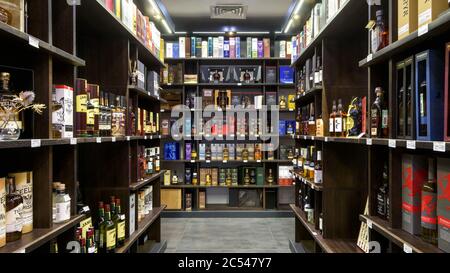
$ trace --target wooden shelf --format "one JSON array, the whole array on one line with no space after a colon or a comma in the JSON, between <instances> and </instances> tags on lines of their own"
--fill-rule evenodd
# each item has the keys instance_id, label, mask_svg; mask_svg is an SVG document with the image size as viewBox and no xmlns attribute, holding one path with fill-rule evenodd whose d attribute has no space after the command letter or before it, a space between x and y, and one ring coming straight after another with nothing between
<instances>
[{"instance_id":1,"label":"wooden shelf","mask_svg":"<svg viewBox=\"0 0 450 273\"><path fill-rule=\"evenodd\" d=\"M22 235L21 239L17 241L9 243L5 246L0 249L0 253L27 253L32 251L43 245L71 228L75 226L85 219L86 215L78 215L74 216L67 222L59 224L55 224L50 228L36 228L30 233Z\"/></svg>"},{"instance_id":2,"label":"wooden shelf","mask_svg":"<svg viewBox=\"0 0 450 273\"><path fill-rule=\"evenodd\" d=\"M168 102L164 99L163 98L152 95L151 94L150 92L144 89L140 88L136 86L131 86L131 85L127 87L129 88L127 89L131 90L136 91L138 95L141 95L141 97L146 98L150 100L163 103L167 103Z\"/></svg>"},{"instance_id":3,"label":"wooden shelf","mask_svg":"<svg viewBox=\"0 0 450 273\"><path fill-rule=\"evenodd\" d=\"M126 27L118 17L106 8L100 0L93 0L89 1L83 1L82 5L78 8L78 12L82 20L81 21L91 32L95 31L104 35L121 36L129 38L131 42L137 45L139 54L139 58L147 67L159 72L159 68L165 67L165 64L139 39L134 34L131 30Z\"/></svg>"},{"instance_id":4,"label":"wooden shelf","mask_svg":"<svg viewBox=\"0 0 450 273\"><path fill-rule=\"evenodd\" d=\"M148 215L138 224L138 228L130 237L126 239L124 245L121 247L116 249L116 253L124 253L128 251L131 247L148 229L153 223L154 221L160 217L161 212L165 209L165 205L160 206L162 207L157 207L152 210L149 215Z\"/></svg>"},{"instance_id":5,"label":"wooden shelf","mask_svg":"<svg viewBox=\"0 0 450 273\"><path fill-rule=\"evenodd\" d=\"M154 181L161 177L164 173L164 171L160 171L160 172L153 175L148 178L145 179L141 181L139 181L130 185L130 190L132 191L136 191Z\"/></svg>"},{"instance_id":6,"label":"wooden shelf","mask_svg":"<svg viewBox=\"0 0 450 273\"><path fill-rule=\"evenodd\" d=\"M297 103L302 103L308 100L309 100L315 96L321 94L323 87L315 87L307 91L302 95L297 97L296 100Z\"/></svg>"},{"instance_id":7,"label":"wooden shelf","mask_svg":"<svg viewBox=\"0 0 450 273\"><path fill-rule=\"evenodd\" d=\"M292 174L302 182L309 185L312 189L319 191L323 191L323 186L322 184L318 184L311 180L303 177L303 175L297 170L293 170L295 171L291 171Z\"/></svg>"},{"instance_id":8,"label":"wooden shelf","mask_svg":"<svg viewBox=\"0 0 450 273\"><path fill-rule=\"evenodd\" d=\"M197 185L185 184L180 184L178 185L161 185L162 190L163 189L177 189L190 188L195 189L200 188L198 189L211 188L227 188L248 189L254 189L273 188L277 188L292 187L290 186L283 186L276 184L270 185L264 184L266 185L241 185L223 186L219 185L215 186Z\"/></svg>"},{"instance_id":9,"label":"wooden shelf","mask_svg":"<svg viewBox=\"0 0 450 273\"><path fill-rule=\"evenodd\" d=\"M223 62L230 61L228 62L245 61L256 61L254 62L263 61L291 61L291 59L289 58L285 58L271 57L269 58L165 58L165 62L174 62L195 61L218 61Z\"/></svg>"},{"instance_id":10,"label":"wooden shelf","mask_svg":"<svg viewBox=\"0 0 450 273\"><path fill-rule=\"evenodd\" d=\"M360 215L359 217L362 222L369 223L368 225L371 225L373 229L403 249L405 244L412 248L413 252L418 253L444 253L440 249L435 246L424 241L418 237L411 234L401 229L395 229L391 228L389 222L378 217L374 216Z\"/></svg>"},{"instance_id":11,"label":"wooden shelf","mask_svg":"<svg viewBox=\"0 0 450 273\"><path fill-rule=\"evenodd\" d=\"M323 250L324 252L329 253L364 253L356 244L357 243L350 240L336 239L326 239L320 234L318 230L316 230L314 226L308 222L306 217L303 211L298 207L292 204L290 206L295 215L300 221L303 225L308 231L317 243Z\"/></svg>"},{"instance_id":12,"label":"wooden shelf","mask_svg":"<svg viewBox=\"0 0 450 273\"><path fill-rule=\"evenodd\" d=\"M353 18L362 21L366 21L366 18L361 18L360 14L357 12L362 9L367 9L367 5L365 1L357 0L349 0L340 9L328 22L322 29L320 32L300 54L297 59L293 62L291 66L295 67L303 63L314 53L314 49L324 38L333 36L334 37L344 36L352 33L353 29L358 29L363 26L359 24L354 20L349 20L349 18Z\"/></svg>"},{"instance_id":13,"label":"wooden shelf","mask_svg":"<svg viewBox=\"0 0 450 273\"><path fill-rule=\"evenodd\" d=\"M180 89L184 87L220 87L265 87L278 86L284 88L291 88L296 87L294 83L290 84L276 83L201 83L189 84L176 83L172 84L162 84L161 86L163 89L180 88Z\"/></svg>"},{"instance_id":14,"label":"wooden shelf","mask_svg":"<svg viewBox=\"0 0 450 273\"><path fill-rule=\"evenodd\" d=\"M428 25L428 32L420 36L419 35L419 31L417 30L406 37L391 44L377 52L369 56L369 61L367 57L358 63L360 67L366 67L380 63L386 61L393 56L404 52L414 47L432 40L432 38L444 33L450 29L450 10L448 10L435 20Z\"/></svg>"},{"instance_id":15,"label":"wooden shelf","mask_svg":"<svg viewBox=\"0 0 450 273\"><path fill-rule=\"evenodd\" d=\"M203 160L194 160L196 161L188 160L161 160L161 162L168 163L195 163L216 164L216 163L225 164L241 163L245 164L270 163L288 163L292 164L292 160L287 160L276 159L272 160L258 160L260 161L254 160L249 160L245 162L242 160L229 160L225 161L221 160L213 160L209 161Z\"/></svg>"},{"instance_id":16,"label":"wooden shelf","mask_svg":"<svg viewBox=\"0 0 450 273\"><path fill-rule=\"evenodd\" d=\"M9 44L11 42L16 42L11 44L11 46L14 46L14 50L8 52L21 52L25 51L32 52L44 52L49 54L67 63L71 64L75 66L85 66L85 61L72 54L69 53L46 42L36 38L13 27L3 23L0 23L0 36L3 45ZM31 37L37 40L39 45L39 49L30 45L30 37Z\"/></svg>"}]
</instances>

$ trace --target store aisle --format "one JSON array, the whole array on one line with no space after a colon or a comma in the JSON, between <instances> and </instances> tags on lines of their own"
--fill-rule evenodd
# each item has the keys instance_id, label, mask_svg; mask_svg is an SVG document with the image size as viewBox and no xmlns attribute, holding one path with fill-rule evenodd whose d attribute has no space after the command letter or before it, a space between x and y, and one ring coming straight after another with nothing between
<instances>
[{"instance_id":1,"label":"store aisle","mask_svg":"<svg viewBox=\"0 0 450 273\"><path fill-rule=\"evenodd\" d=\"M288 241L294 236L294 218L162 218L162 239L167 241L167 246L166 253L232 253L236 252L241 253L290 253L289 245Z\"/></svg>"}]
</instances>

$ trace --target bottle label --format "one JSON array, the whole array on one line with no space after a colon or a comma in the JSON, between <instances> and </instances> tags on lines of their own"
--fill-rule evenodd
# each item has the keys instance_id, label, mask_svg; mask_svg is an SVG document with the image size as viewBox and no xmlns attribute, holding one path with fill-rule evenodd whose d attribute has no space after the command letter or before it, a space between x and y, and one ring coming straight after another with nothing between
<instances>
[{"instance_id":1,"label":"bottle label","mask_svg":"<svg viewBox=\"0 0 450 273\"><path fill-rule=\"evenodd\" d=\"M88 252L89 254L96 253L96 248L93 246L88 248Z\"/></svg>"},{"instance_id":2,"label":"bottle label","mask_svg":"<svg viewBox=\"0 0 450 273\"><path fill-rule=\"evenodd\" d=\"M95 123L95 109L88 109L87 112L87 119L86 123L89 125L94 125Z\"/></svg>"},{"instance_id":3,"label":"bottle label","mask_svg":"<svg viewBox=\"0 0 450 273\"><path fill-rule=\"evenodd\" d=\"M107 230L106 233L106 248L109 250L114 249L116 246L116 229L114 228L110 230Z\"/></svg>"},{"instance_id":4,"label":"bottle label","mask_svg":"<svg viewBox=\"0 0 450 273\"><path fill-rule=\"evenodd\" d=\"M21 232L23 228L23 222L22 215L23 209L23 205L22 203L20 204L14 208L6 212L6 232L8 233Z\"/></svg>"},{"instance_id":5,"label":"bottle label","mask_svg":"<svg viewBox=\"0 0 450 273\"><path fill-rule=\"evenodd\" d=\"M105 231L103 230L100 231L99 242L99 248L104 248L105 240L104 242L105 238Z\"/></svg>"},{"instance_id":6,"label":"bottle label","mask_svg":"<svg viewBox=\"0 0 450 273\"><path fill-rule=\"evenodd\" d=\"M99 104L99 100L98 98L96 99L91 99L91 103L93 104L94 108L94 113L98 115L100 113Z\"/></svg>"},{"instance_id":7,"label":"bottle label","mask_svg":"<svg viewBox=\"0 0 450 273\"><path fill-rule=\"evenodd\" d=\"M323 220L321 216L319 219L319 230L321 230L322 232L323 228Z\"/></svg>"},{"instance_id":8,"label":"bottle label","mask_svg":"<svg viewBox=\"0 0 450 273\"><path fill-rule=\"evenodd\" d=\"M117 238L120 239L124 239L125 237L125 222L120 222L118 223L117 232Z\"/></svg>"},{"instance_id":9,"label":"bottle label","mask_svg":"<svg viewBox=\"0 0 450 273\"><path fill-rule=\"evenodd\" d=\"M76 112L81 113L87 113L87 102L88 96L85 94L81 95L77 95L76 98Z\"/></svg>"},{"instance_id":10,"label":"bottle label","mask_svg":"<svg viewBox=\"0 0 450 273\"><path fill-rule=\"evenodd\" d=\"M22 177L23 172L16 175L16 192L22 196L23 202L23 207L21 212L21 216L23 223L23 232L27 233L28 232L32 231L33 227L33 188L32 177L31 173L26 173L26 175Z\"/></svg>"},{"instance_id":11,"label":"bottle label","mask_svg":"<svg viewBox=\"0 0 450 273\"><path fill-rule=\"evenodd\" d=\"M383 129L389 128L388 127L388 110L382 110L382 124L381 124Z\"/></svg>"},{"instance_id":12,"label":"bottle label","mask_svg":"<svg viewBox=\"0 0 450 273\"><path fill-rule=\"evenodd\" d=\"M342 127L342 118L335 118L335 132L337 133L341 133L343 128Z\"/></svg>"},{"instance_id":13,"label":"bottle label","mask_svg":"<svg viewBox=\"0 0 450 273\"><path fill-rule=\"evenodd\" d=\"M320 83L320 73L319 72L315 72L314 77L314 83L316 84Z\"/></svg>"},{"instance_id":14,"label":"bottle label","mask_svg":"<svg viewBox=\"0 0 450 273\"><path fill-rule=\"evenodd\" d=\"M334 122L334 118L330 118L329 121L329 131L330 133L334 132L335 127Z\"/></svg>"},{"instance_id":15,"label":"bottle label","mask_svg":"<svg viewBox=\"0 0 450 273\"><path fill-rule=\"evenodd\" d=\"M438 194L425 191L422 191L421 214L421 223L422 227L427 228L425 229L436 230L437 228L437 195Z\"/></svg>"},{"instance_id":16,"label":"bottle label","mask_svg":"<svg viewBox=\"0 0 450 273\"><path fill-rule=\"evenodd\" d=\"M322 177L323 173L322 170L315 170L314 173L314 183L320 184L321 182L322 184Z\"/></svg>"},{"instance_id":17,"label":"bottle label","mask_svg":"<svg viewBox=\"0 0 450 273\"><path fill-rule=\"evenodd\" d=\"M56 203L56 209L55 220L56 222L60 222L65 221L70 219L70 201L65 201L67 202Z\"/></svg>"}]
</instances>

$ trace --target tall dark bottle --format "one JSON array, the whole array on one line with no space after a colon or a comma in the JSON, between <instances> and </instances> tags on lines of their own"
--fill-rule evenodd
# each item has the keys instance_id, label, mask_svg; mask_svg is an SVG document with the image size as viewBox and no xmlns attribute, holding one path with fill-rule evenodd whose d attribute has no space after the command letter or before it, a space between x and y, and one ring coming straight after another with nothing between
<instances>
[{"instance_id":1,"label":"tall dark bottle","mask_svg":"<svg viewBox=\"0 0 450 273\"><path fill-rule=\"evenodd\" d=\"M76 137L87 137L87 104L88 100L87 85L87 80L83 79L76 79L76 116Z\"/></svg>"},{"instance_id":2,"label":"tall dark bottle","mask_svg":"<svg viewBox=\"0 0 450 273\"><path fill-rule=\"evenodd\" d=\"M432 244L437 245L437 194L436 171L436 163L434 158L430 158L428 162L428 178L427 182L423 185L422 190L421 215L422 237L424 240Z\"/></svg>"},{"instance_id":3,"label":"tall dark bottle","mask_svg":"<svg viewBox=\"0 0 450 273\"><path fill-rule=\"evenodd\" d=\"M115 252L116 244L116 228L112 220L111 221L111 216L110 205L106 204L105 207L105 220L104 224L105 232L105 246L106 244L105 251L107 253L113 253Z\"/></svg>"},{"instance_id":4,"label":"tall dark bottle","mask_svg":"<svg viewBox=\"0 0 450 273\"><path fill-rule=\"evenodd\" d=\"M384 92L381 87L377 87L375 90L376 97L375 101L372 105L371 110L371 137L378 138L384 138L388 137L388 121L389 117L388 110L385 103L384 98Z\"/></svg>"}]
</instances>

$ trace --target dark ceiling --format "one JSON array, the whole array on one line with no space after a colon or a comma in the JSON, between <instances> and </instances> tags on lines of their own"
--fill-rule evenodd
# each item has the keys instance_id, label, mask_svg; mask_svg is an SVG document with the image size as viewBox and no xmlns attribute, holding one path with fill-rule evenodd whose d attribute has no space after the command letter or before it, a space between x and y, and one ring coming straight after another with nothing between
<instances>
[{"instance_id":1,"label":"dark ceiling","mask_svg":"<svg viewBox=\"0 0 450 273\"><path fill-rule=\"evenodd\" d=\"M170 16L175 28L175 32L188 32L199 31L203 32L220 31L269 31L273 32L282 30L295 0L157 0L167 12ZM240 4L248 6L247 19L243 20L210 19L210 7L217 4Z\"/></svg>"}]
</instances>

